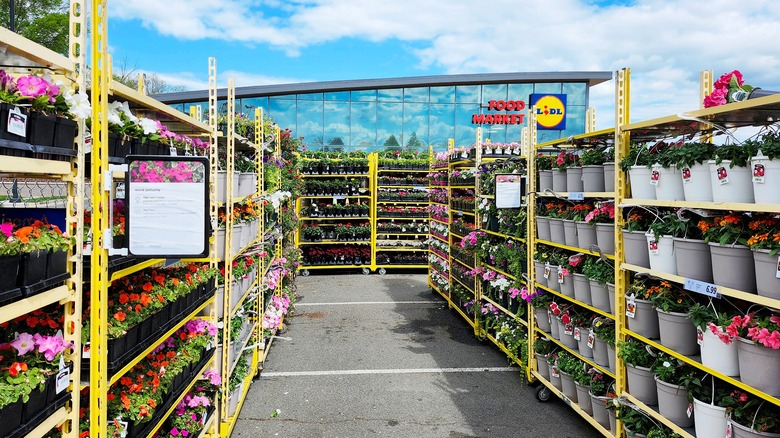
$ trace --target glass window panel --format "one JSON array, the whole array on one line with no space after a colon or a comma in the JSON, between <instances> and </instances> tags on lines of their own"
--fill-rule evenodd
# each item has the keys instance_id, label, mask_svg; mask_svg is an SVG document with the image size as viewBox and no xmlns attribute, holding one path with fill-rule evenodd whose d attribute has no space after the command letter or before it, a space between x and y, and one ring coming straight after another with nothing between
<instances>
[{"instance_id":1,"label":"glass window panel","mask_svg":"<svg viewBox=\"0 0 780 438\"><path fill-rule=\"evenodd\" d=\"M479 125L472 125L472 118L473 114L478 113L480 109L474 104L456 104L455 121L455 143L456 147L470 146L476 141L476 127Z\"/></svg>"},{"instance_id":2,"label":"glass window panel","mask_svg":"<svg viewBox=\"0 0 780 438\"><path fill-rule=\"evenodd\" d=\"M417 87L413 88L404 88L404 102L423 102L427 103L429 100L429 87Z\"/></svg>"},{"instance_id":3,"label":"glass window panel","mask_svg":"<svg viewBox=\"0 0 780 438\"><path fill-rule=\"evenodd\" d=\"M567 104L566 127L562 134L564 136L577 135L585 132L585 116L586 106L570 105Z\"/></svg>"},{"instance_id":4,"label":"glass window panel","mask_svg":"<svg viewBox=\"0 0 780 438\"><path fill-rule=\"evenodd\" d=\"M508 100L523 100L528 106L529 97L533 92L533 84L508 84Z\"/></svg>"},{"instance_id":5,"label":"glass window panel","mask_svg":"<svg viewBox=\"0 0 780 438\"><path fill-rule=\"evenodd\" d=\"M468 86L456 86L456 103L480 103L480 85L470 85Z\"/></svg>"},{"instance_id":6,"label":"glass window panel","mask_svg":"<svg viewBox=\"0 0 780 438\"><path fill-rule=\"evenodd\" d=\"M324 111L324 139L325 143L331 145L338 144L351 145L350 134L350 102L325 102Z\"/></svg>"},{"instance_id":7,"label":"glass window panel","mask_svg":"<svg viewBox=\"0 0 780 438\"><path fill-rule=\"evenodd\" d=\"M586 99L587 87L585 83L564 83L562 87L563 93L567 95L567 105L586 105Z\"/></svg>"},{"instance_id":8,"label":"glass window panel","mask_svg":"<svg viewBox=\"0 0 780 438\"><path fill-rule=\"evenodd\" d=\"M560 83L535 83L534 86L534 93L538 94L543 93L557 94L561 94L562 84Z\"/></svg>"},{"instance_id":9,"label":"glass window panel","mask_svg":"<svg viewBox=\"0 0 780 438\"><path fill-rule=\"evenodd\" d=\"M496 143L505 143L507 136L507 126L518 126L516 125L494 124L488 124L482 125L483 131L483 141L490 139L491 142ZM472 143L476 140L476 132L474 131ZM478 125L471 125L475 127Z\"/></svg>"},{"instance_id":10,"label":"glass window panel","mask_svg":"<svg viewBox=\"0 0 780 438\"><path fill-rule=\"evenodd\" d=\"M370 102L376 101L377 95L376 90L361 90L357 91L351 91L351 100L354 101L372 101Z\"/></svg>"},{"instance_id":11,"label":"glass window panel","mask_svg":"<svg viewBox=\"0 0 780 438\"><path fill-rule=\"evenodd\" d=\"M351 144L353 148L367 150L374 147L377 143L377 104L372 102L353 102L351 106Z\"/></svg>"},{"instance_id":12,"label":"glass window panel","mask_svg":"<svg viewBox=\"0 0 780 438\"><path fill-rule=\"evenodd\" d=\"M405 148L412 150L427 151L428 141L428 104L420 104L406 103L404 107L403 143Z\"/></svg>"},{"instance_id":13,"label":"glass window panel","mask_svg":"<svg viewBox=\"0 0 780 438\"><path fill-rule=\"evenodd\" d=\"M291 130L294 137L298 137L296 126L296 100L284 100L271 98L270 103L269 116L283 129L287 128Z\"/></svg>"},{"instance_id":14,"label":"glass window panel","mask_svg":"<svg viewBox=\"0 0 780 438\"><path fill-rule=\"evenodd\" d=\"M298 94L297 97L300 100L323 100L323 93L307 93L303 94Z\"/></svg>"},{"instance_id":15,"label":"glass window panel","mask_svg":"<svg viewBox=\"0 0 780 438\"><path fill-rule=\"evenodd\" d=\"M350 92L348 91L343 91L339 92L330 92L324 93L324 100L349 101L350 97Z\"/></svg>"},{"instance_id":16,"label":"glass window panel","mask_svg":"<svg viewBox=\"0 0 780 438\"><path fill-rule=\"evenodd\" d=\"M294 100L296 99L296 95L292 94L288 95L282 95L270 96L270 99L273 100Z\"/></svg>"},{"instance_id":17,"label":"glass window panel","mask_svg":"<svg viewBox=\"0 0 780 438\"><path fill-rule=\"evenodd\" d=\"M485 105L491 100L507 100L507 84L487 84L482 86L482 101Z\"/></svg>"},{"instance_id":18,"label":"glass window panel","mask_svg":"<svg viewBox=\"0 0 780 438\"><path fill-rule=\"evenodd\" d=\"M389 147L396 148L400 148L403 140L402 136L403 124L403 104L399 103L379 103L377 106L377 145L385 148Z\"/></svg>"},{"instance_id":19,"label":"glass window panel","mask_svg":"<svg viewBox=\"0 0 780 438\"><path fill-rule=\"evenodd\" d=\"M433 146L435 151L446 151L449 139L455 137L455 106L448 104L431 104L429 112L429 143Z\"/></svg>"},{"instance_id":20,"label":"glass window panel","mask_svg":"<svg viewBox=\"0 0 780 438\"><path fill-rule=\"evenodd\" d=\"M259 107L263 109L264 114L268 114L268 97L255 97L253 98L241 98L241 107L243 111L249 114L252 119L254 119L254 109Z\"/></svg>"},{"instance_id":21,"label":"glass window panel","mask_svg":"<svg viewBox=\"0 0 780 438\"><path fill-rule=\"evenodd\" d=\"M438 87L430 87L430 103L454 103L455 99L455 86L442 86Z\"/></svg>"},{"instance_id":22,"label":"glass window panel","mask_svg":"<svg viewBox=\"0 0 780 438\"><path fill-rule=\"evenodd\" d=\"M506 142L510 143L515 142L522 144L522 128L528 124L524 123L522 124L510 125L506 125Z\"/></svg>"},{"instance_id":23,"label":"glass window panel","mask_svg":"<svg viewBox=\"0 0 780 438\"><path fill-rule=\"evenodd\" d=\"M379 101L397 102L401 102L403 99L403 89L398 88L396 89L381 89L377 90L377 97Z\"/></svg>"},{"instance_id":24,"label":"glass window panel","mask_svg":"<svg viewBox=\"0 0 780 438\"><path fill-rule=\"evenodd\" d=\"M537 143L543 143L555 140L561 138L561 131L557 130L537 130Z\"/></svg>"},{"instance_id":25,"label":"glass window panel","mask_svg":"<svg viewBox=\"0 0 780 438\"><path fill-rule=\"evenodd\" d=\"M323 101L306 101L298 103L297 120L297 137L304 137L304 141L308 144L317 147L323 144Z\"/></svg>"}]
</instances>

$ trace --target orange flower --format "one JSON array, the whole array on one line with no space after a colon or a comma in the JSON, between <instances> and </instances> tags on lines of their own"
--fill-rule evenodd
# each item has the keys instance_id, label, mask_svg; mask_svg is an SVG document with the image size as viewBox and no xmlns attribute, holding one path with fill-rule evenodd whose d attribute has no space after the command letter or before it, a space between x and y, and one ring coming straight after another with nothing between
<instances>
[{"instance_id":1,"label":"orange flower","mask_svg":"<svg viewBox=\"0 0 780 438\"><path fill-rule=\"evenodd\" d=\"M773 241L777 242L780 241L780 232L773 234Z\"/></svg>"},{"instance_id":2,"label":"orange flower","mask_svg":"<svg viewBox=\"0 0 780 438\"><path fill-rule=\"evenodd\" d=\"M747 245L751 246L763 241L767 240L767 239L769 235L768 233L763 233L765 234L757 234L750 237L747 242Z\"/></svg>"},{"instance_id":3,"label":"orange flower","mask_svg":"<svg viewBox=\"0 0 780 438\"><path fill-rule=\"evenodd\" d=\"M142 288L143 288L144 291L148 292L152 290L153 288L153 286L151 282L148 282L144 284Z\"/></svg>"},{"instance_id":4,"label":"orange flower","mask_svg":"<svg viewBox=\"0 0 780 438\"><path fill-rule=\"evenodd\" d=\"M151 296L145 293L142 293L140 302L144 307L148 306L151 302L152 301Z\"/></svg>"},{"instance_id":5,"label":"orange flower","mask_svg":"<svg viewBox=\"0 0 780 438\"><path fill-rule=\"evenodd\" d=\"M120 293L119 299L119 303L123 305L127 303L129 299L129 297L126 293L122 292L124 293Z\"/></svg>"},{"instance_id":6,"label":"orange flower","mask_svg":"<svg viewBox=\"0 0 780 438\"><path fill-rule=\"evenodd\" d=\"M120 396L124 409L130 409L131 402L130 401L125 392L122 392Z\"/></svg>"},{"instance_id":7,"label":"orange flower","mask_svg":"<svg viewBox=\"0 0 780 438\"><path fill-rule=\"evenodd\" d=\"M727 215L720 220L720 226L725 226L729 224L736 225L740 224L740 220L739 216L733 215Z\"/></svg>"},{"instance_id":8,"label":"orange flower","mask_svg":"<svg viewBox=\"0 0 780 438\"><path fill-rule=\"evenodd\" d=\"M123 322L121 321L125 321L126 317L126 315L124 312L120 311L119 311L114 314L114 318L118 321Z\"/></svg>"},{"instance_id":9,"label":"orange flower","mask_svg":"<svg viewBox=\"0 0 780 438\"><path fill-rule=\"evenodd\" d=\"M158 284L163 285L164 285L165 281L165 276L161 275L156 275L155 274L154 279Z\"/></svg>"},{"instance_id":10,"label":"orange flower","mask_svg":"<svg viewBox=\"0 0 780 438\"><path fill-rule=\"evenodd\" d=\"M17 238L24 244L28 243L30 240L30 235L33 231L32 227L26 226L28 227L23 227L18 229L15 234L16 234Z\"/></svg>"},{"instance_id":11,"label":"orange flower","mask_svg":"<svg viewBox=\"0 0 780 438\"><path fill-rule=\"evenodd\" d=\"M710 229L711 225L706 221L702 220L700 220L697 225L697 226L702 232L706 232Z\"/></svg>"},{"instance_id":12,"label":"orange flower","mask_svg":"<svg viewBox=\"0 0 780 438\"><path fill-rule=\"evenodd\" d=\"M131 386L132 384L132 379L131 379L128 377L122 377L120 380L120 384L127 386Z\"/></svg>"},{"instance_id":13,"label":"orange flower","mask_svg":"<svg viewBox=\"0 0 780 438\"><path fill-rule=\"evenodd\" d=\"M178 286L180 282L178 278L174 278L173 277L172 282L174 286Z\"/></svg>"},{"instance_id":14,"label":"orange flower","mask_svg":"<svg viewBox=\"0 0 780 438\"><path fill-rule=\"evenodd\" d=\"M153 399L148 399L147 402L148 405L153 408L156 408L157 404Z\"/></svg>"}]
</instances>

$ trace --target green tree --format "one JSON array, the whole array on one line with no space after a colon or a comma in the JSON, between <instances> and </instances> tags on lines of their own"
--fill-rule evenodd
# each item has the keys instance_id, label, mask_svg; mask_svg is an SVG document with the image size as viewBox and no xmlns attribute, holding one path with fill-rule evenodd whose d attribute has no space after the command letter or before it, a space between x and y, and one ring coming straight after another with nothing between
<instances>
[{"instance_id":1,"label":"green tree","mask_svg":"<svg viewBox=\"0 0 780 438\"><path fill-rule=\"evenodd\" d=\"M130 67L126 58L118 64L114 64L113 75L113 79L133 89L138 90L138 71L135 65ZM153 95L165 93L185 91L185 87L171 85L166 82L155 73L150 75L144 74L144 83L147 95Z\"/></svg>"},{"instance_id":2,"label":"green tree","mask_svg":"<svg viewBox=\"0 0 780 438\"><path fill-rule=\"evenodd\" d=\"M69 4L68 0L15 0L15 31L19 34L60 54L67 55L68 51L68 42L69 20L68 12ZM10 0L0 0L0 25L10 29Z\"/></svg>"},{"instance_id":3,"label":"green tree","mask_svg":"<svg viewBox=\"0 0 780 438\"><path fill-rule=\"evenodd\" d=\"M424 143L419 139L416 133L417 132L412 132L406 145L407 150L411 151L415 151L420 149L424 147Z\"/></svg>"},{"instance_id":4,"label":"green tree","mask_svg":"<svg viewBox=\"0 0 780 438\"><path fill-rule=\"evenodd\" d=\"M388 138L383 144L386 150L401 150L401 146L394 134L391 134Z\"/></svg>"}]
</instances>

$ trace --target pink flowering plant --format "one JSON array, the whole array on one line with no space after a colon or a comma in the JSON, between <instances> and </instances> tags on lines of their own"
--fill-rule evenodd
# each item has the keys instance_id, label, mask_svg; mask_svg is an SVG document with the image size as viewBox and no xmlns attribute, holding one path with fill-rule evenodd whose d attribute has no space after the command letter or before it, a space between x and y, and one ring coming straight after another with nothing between
<instances>
[{"instance_id":1,"label":"pink flowering plant","mask_svg":"<svg viewBox=\"0 0 780 438\"><path fill-rule=\"evenodd\" d=\"M181 402L176 407L174 413L168 423L168 436L181 437L196 437L204 427L207 418L208 408L214 404L210 394L200 391L192 391L185 395Z\"/></svg>"},{"instance_id":2,"label":"pink flowering plant","mask_svg":"<svg viewBox=\"0 0 780 438\"><path fill-rule=\"evenodd\" d=\"M0 345L0 351L8 353L0 353L1 356L0 363L7 358L16 361L22 361L26 363L28 367L36 367L48 371L55 371L59 365L59 360L68 349L72 347L72 343L66 342L61 334L57 334L52 336L42 335L38 333L32 334L25 332L18 334L9 342Z\"/></svg>"},{"instance_id":3,"label":"pink flowering plant","mask_svg":"<svg viewBox=\"0 0 780 438\"><path fill-rule=\"evenodd\" d=\"M780 349L780 314L776 311L768 311L764 312L751 312L744 316L738 315L734 316L731 323L725 328L726 334L732 339L738 337L751 340L756 344L760 344L766 347L775 350ZM726 336L718 335L723 342L728 344Z\"/></svg>"},{"instance_id":4,"label":"pink flowering plant","mask_svg":"<svg viewBox=\"0 0 780 438\"><path fill-rule=\"evenodd\" d=\"M703 104L705 108L713 107L722 105L729 103L745 100L747 95L755 88L744 83L744 78L740 71L735 70L724 74L714 83L712 92L704 98Z\"/></svg>"},{"instance_id":5,"label":"pink flowering plant","mask_svg":"<svg viewBox=\"0 0 780 438\"><path fill-rule=\"evenodd\" d=\"M614 203L603 203L599 206L590 211L585 217L585 222L594 225L597 223L613 223L615 214Z\"/></svg>"}]
</instances>

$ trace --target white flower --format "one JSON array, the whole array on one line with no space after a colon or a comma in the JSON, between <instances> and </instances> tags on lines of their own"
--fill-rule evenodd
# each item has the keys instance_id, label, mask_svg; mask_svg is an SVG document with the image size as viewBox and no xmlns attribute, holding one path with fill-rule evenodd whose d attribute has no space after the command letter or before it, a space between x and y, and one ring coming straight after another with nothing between
<instances>
[{"instance_id":1,"label":"white flower","mask_svg":"<svg viewBox=\"0 0 780 438\"><path fill-rule=\"evenodd\" d=\"M138 124L142 129L145 135L149 135L154 134L160 132L157 124L154 120L142 117L138 119Z\"/></svg>"},{"instance_id":2,"label":"white flower","mask_svg":"<svg viewBox=\"0 0 780 438\"><path fill-rule=\"evenodd\" d=\"M131 111L128 102L113 101L109 105L109 114L113 110L119 112L124 113L127 118L132 122L138 124L139 120Z\"/></svg>"},{"instance_id":3,"label":"white flower","mask_svg":"<svg viewBox=\"0 0 780 438\"><path fill-rule=\"evenodd\" d=\"M667 361L664 361L662 365L667 368L671 367L671 363Z\"/></svg>"},{"instance_id":4,"label":"white flower","mask_svg":"<svg viewBox=\"0 0 780 438\"><path fill-rule=\"evenodd\" d=\"M70 113L74 115L76 118L83 119L89 118L91 115L91 106L89 98L86 93L80 92L74 94L71 90L66 90L63 94L64 99L68 105Z\"/></svg>"}]
</instances>

